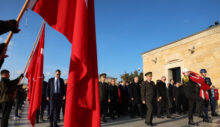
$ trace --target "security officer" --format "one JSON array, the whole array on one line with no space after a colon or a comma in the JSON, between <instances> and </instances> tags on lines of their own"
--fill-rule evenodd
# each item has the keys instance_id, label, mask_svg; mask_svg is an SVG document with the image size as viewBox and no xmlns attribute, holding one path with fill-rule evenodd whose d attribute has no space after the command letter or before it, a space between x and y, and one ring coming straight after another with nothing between
<instances>
[{"instance_id":1,"label":"security officer","mask_svg":"<svg viewBox=\"0 0 220 127\"><path fill-rule=\"evenodd\" d=\"M211 79L208 77L207 76L207 70L205 69L201 69L200 72L201 76L204 78L206 83L211 87L212 85ZM212 111L211 115L214 116L218 116L218 114L216 112L214 107L216 106L215 103L212 102L212 100L210 100L211 102L210 101L211 107L211 111ZM211 90L207 91L209 92L209 98L213 97L212 96Z\"/></svg>"},{"instance_id":2,"label":"security officer","mask_svg":"<svg viewBox=\"0 0 220 127\"><path fill-rule=\"evenodd\" d=\"M146 81L143 82L141 86L141 95L142 103L145 104L146 104L147 110L146 115L146 119L145 123L149 126L154 126L153 122L152 124L153 116L153 106L152 108L154 96L155 94L154 95L155 84L152 80L152 72L149 72L145 74L146 78Z\"/></svg>"},{"instance_id":3,"label":"security officer","mask_svg":"<svg viewBox=\"0 0 220 127\"><path fill-rule=\"evenodd\" d=\"M184 74L183 82L184 86L182 87L184 87L184 91L185 95L188 100L188 117L189 121L188 124L191 125L197 126L200 124L193 122L193 109L194 105L196 102L197 101L201 100L201 97L200 99L199 95L196 94L196 83L191 80L190 77L190 72L189 70L185 68L184 71L183 75Z\"/></svg>"},{"instance_id":4,"label":"security officer","mask_svg":"<svg viewBox=\"0 0 220 127\"><path fill-rule=\"evenodd\" d=\"M110 100L110 99L108 87L108 85L109 84L105 83L106 75L105 73L101 74L100 73L100 78L101 82L99 82L99 92L100 100L101 114L101 118L103 122L107 122L107 120L105 118L107 113L108 103L112 102Z\"/></svg>"}]
</instances>

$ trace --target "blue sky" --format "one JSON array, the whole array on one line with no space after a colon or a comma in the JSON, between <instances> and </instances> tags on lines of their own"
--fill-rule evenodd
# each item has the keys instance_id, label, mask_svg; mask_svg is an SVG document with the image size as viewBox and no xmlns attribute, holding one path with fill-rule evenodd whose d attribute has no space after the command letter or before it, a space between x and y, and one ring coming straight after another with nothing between
<instances>
[{"instance_id":1,"label":"blue sky","mask_svg":"<svg viewBox=\"0 0 220 127\"><path fill-rule=\"evenodd\" d=\"M110 76L119 78L121 73L130 72L143 66L141 53L166 44L190 35L205 29L212 25L216 20L220 20L220 0L95 0L96 29L98 58L98 65L99 73L105 72ZM10 44L8 52L9 58L7 58L2 68L8 68L11 72L11 77L13 78L23 71L42 22L42 18L33 12L29 10L24 15L20 23L20 28L23 30L18 34L14 35ZM58 68L62 70L62 77L67 79L70 59L71 45L65 37L47 25L46 27L45 44L44 72L47 78L54 76L54 71ZM0 0L0 19L4 20L16 18L25 1L26 0ZM8 34L0 35L0 42L4 42Z\"/></svg>"}]
</instances>

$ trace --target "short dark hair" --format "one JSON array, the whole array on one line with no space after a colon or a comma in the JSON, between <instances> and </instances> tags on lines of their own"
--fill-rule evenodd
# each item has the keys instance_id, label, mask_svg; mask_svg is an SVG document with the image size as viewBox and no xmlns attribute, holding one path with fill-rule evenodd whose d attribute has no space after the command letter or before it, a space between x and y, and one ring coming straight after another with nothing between
<instances>
[{"instance_id":1,"label":"short dark hair","mask_svg":"<svg viewBox=\"0 0 220 127\"><path fill-rule=\"evenodd\" d=\"M58 69L55 71L60 73L62 72Z\"/></svg>"},{"instance_id":2,"label":"short dark hair","mask_svg":"<svg viewBox=\"0 0 220 127\"><path fill-rule=\"evenodd\" d=\"M11 73L7 70L5 69L1 71L1 75L9 73Z\"/></svg>"}]
</instances>

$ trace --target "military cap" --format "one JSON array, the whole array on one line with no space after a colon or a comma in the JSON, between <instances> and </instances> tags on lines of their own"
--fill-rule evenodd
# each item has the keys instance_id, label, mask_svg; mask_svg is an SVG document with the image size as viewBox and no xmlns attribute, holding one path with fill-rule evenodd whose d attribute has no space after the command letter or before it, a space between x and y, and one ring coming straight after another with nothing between
<instances>
[{"instance_id":1,"label":"military cap","mask_svg":"<svg viewBox=\"0 0 220 127\"><path fill-rule=\"evenodd\" d=\"M102 73L101 75L100 73L100 77L105 76L106 78L107 74L106 73Z\"/></svg>"},{"instance_id":2,"label":"military cap","mask_svg":"<svg viewBox=\"0 0 220 127\"><path fill-rule=\"evenodd\" d=\"M144 76L152 75L152 72L148 72L144 74L146 75Z\"/></svg>"},{"instance_id":3,"label":"military cap","mask_svg":"<svg viewBox=\"0 0 220 127\"><path fill-rule=\"evenodd\" d=\"M201 68L200 73L207 73L207 70L206 69L202 69Z\"/></svg>"}]
</instances>

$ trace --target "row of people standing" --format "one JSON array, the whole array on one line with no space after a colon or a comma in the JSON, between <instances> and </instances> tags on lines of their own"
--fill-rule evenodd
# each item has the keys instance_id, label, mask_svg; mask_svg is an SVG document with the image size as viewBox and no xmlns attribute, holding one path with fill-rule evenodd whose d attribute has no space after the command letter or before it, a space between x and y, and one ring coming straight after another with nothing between
<instances>
[{"instance_id":1,"label":"row of people standing","mask_svg":"<svg viewBox=\"0 0 220 127\"><path fill-rule=\"evenodd\" d=\"M155 124L152 123L153 114L155 114L158 118L162 118L166 115L167 118L171 118L171 113L176 113L180 115L188 112L189 124L192 125L199 125L193 121L192 113L195 112L199 115L203 117L203 122L211 122L210 118L207 115L203 110L205 106L200 106L204 104L199 94L200 88L198 84L194 82L178 82L174 83L174 80L170 80L170 83L166 84L166 77L162 75L161 80L156 81L156 85L152 80L152 72L150 72L145 74L147 80L141 83L137 77L135 77L133 83L129 84L125 82L122 82L116 86L114 78L109 85L105 82L106 74L100 74L101 81L99 85L100 89L100 98L102 122L106 122L106 117L108 114L114 119L116 115L130 114L130 117L134 117L137 113L140 117L144 117L146 111L146 124L151 126ZM194 102L190 100L197 99L199 103L196 103L196 108L193 108ZM215 100L210 104L215 104L212 107L216 106L216 102L215 96L209 99ZM213 107L212 116L216 116L218 114L214 111ZM214 92L214 90L211 91Z\"/></svg>"}]
</instances>

